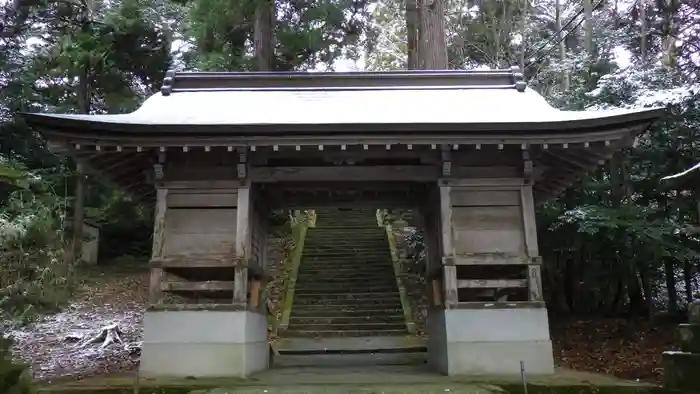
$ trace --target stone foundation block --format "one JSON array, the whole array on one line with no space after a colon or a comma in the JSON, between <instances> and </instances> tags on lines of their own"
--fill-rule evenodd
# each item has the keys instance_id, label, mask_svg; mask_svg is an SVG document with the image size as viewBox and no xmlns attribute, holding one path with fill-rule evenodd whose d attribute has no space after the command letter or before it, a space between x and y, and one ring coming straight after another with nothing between
<instances>
[{"instance_id":1,"label":"stone foundation block","mask_svg":"<svg viewBox=\"0 0 700 394\"><path fill-rule=\"evenodd\" d=\"M670 389L675 389L684 392L696 392L700 391L700 380L697 373L700 371L700 354L696 354L684 352L663 352L664 379L664 387Z\"/></svg>"},{"instance_id":2,"label":"stone foundation block","mask_svg":"<svg viewBox=\"0 0 700 394\"><path fill-rule=\"evenodd\" d=\"M700 324L680 324L678 330L681 346L681 350L684 352L696 353L700 353Z\"/></svg>"},{"instance_id":3,"label":"stone foundation block","mask_svg":"<svg viewBox=\"0 0 700 394\"><path fill-rule=\"evenodd\" d=\"M547 312L545 308L531 309L461 309L434 311L428 315L428 362L437 370L448 375L520 375L520 362L523 360L527 374L542 375L555 373L552 346L550 338Z\"/></svg>"},{"instance_id":4,"label":"stone foundation block","mask_svg":"<svg viewBox=\"0 0 700 394\"><path fill-rule=\"evenodd\" d=\"M692 324L700 324L700 301L693 301L689 306L689 323Z\"/></svg>"},{"instance_id":5,"label":"stone foundation block","mask_svg":"<svg viewBox=\"0 0 700 394\"><path fill-rule=\"evenodd\" d=\"M262 314L245 311L147 311L144 318L144 336L140 366L140 375L146 377L166 376L171 377L243 377L255 372L269 368L269 347L267 335L267 318Z\"/></svg>"}]
</instances>

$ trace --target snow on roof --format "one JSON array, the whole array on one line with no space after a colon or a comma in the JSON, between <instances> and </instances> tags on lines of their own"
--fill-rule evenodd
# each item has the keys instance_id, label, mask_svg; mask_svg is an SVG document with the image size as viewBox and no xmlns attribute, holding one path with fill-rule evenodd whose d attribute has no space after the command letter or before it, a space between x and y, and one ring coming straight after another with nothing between
<instances>
[{"instance_id":1,"label":"snow on roof","mask_svg":"<svg viewBox=\"0 0 700 394\"><path fill-rule=\"evenodd\" d=\"M542 96L530 89L520 93L514 89L417 89L410 90L264 91L199 91L175 93L165 96L159 93L147 99L139 109L129 114L107 115L65 115L41 114L47 117L132 125L197 125L330 124L471 124L497 123L501 124L550 123L580 121L649 112L656 109L618 109L595 111L562 111L550 106Z\"/></svg>"},{"instance_id":2,"label":"snow on roof","mask_svg":"<svg viewBox=\"0 0 700 394\"><path fill-rule=\"evenodd\" d=\"M160 126L177 125L186 126L341 125L428 125L473 125L498 125L510 129L572 129L618 123L633 120L652 120L659 116L658 108L587 111L562 111L550 106L542 96L527 87L518 70L493 70L489 71L437 71L415 72L347 73L170 73L165 78L162 91L148 98L138 110L129 114L107 115L47 114L26 114L31 123L45 127L62 121L65 126L90 128L89 124L124 125L124 131L138 131L137 126Z\"/></svg>"}]
</instances>

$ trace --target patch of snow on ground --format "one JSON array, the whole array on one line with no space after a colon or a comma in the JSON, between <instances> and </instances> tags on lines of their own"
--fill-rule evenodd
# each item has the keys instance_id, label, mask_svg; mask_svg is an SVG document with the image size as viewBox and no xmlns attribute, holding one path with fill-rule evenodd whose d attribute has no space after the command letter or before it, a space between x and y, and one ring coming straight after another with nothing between
<instances>
[{"instance_id":1,"label":"patch of snow on ground","mask_svg":"<svg viewBox=\"0 0 700 394\"><path fill-rule=\"evenodd\" d=\"M62 312L47 316L30 325L9 331L15 342L15 354L31 365L35 378L42 380L60 376L85 375L99 374L109 368L111 373L115 364L126 370L137 363L142 335L142 324L143 310L118 308L106 303L100 306L84 304L74 304ZM107 332L107 328L118 329L120 341L108 343L103 340L89 340Z\"/></svg>"}]
</instances>

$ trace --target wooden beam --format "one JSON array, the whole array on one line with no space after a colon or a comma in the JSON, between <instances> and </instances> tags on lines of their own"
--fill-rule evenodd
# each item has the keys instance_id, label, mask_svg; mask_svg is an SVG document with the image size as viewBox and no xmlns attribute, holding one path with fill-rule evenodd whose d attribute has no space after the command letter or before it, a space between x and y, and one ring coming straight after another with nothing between
<instances>
[{"instance_id":1,"label":"wooden beam","mask_svg":"<svg viewBox=\"0 0 700 394\"><path fill-rule=\"evenodd\" d=\"M252 167L251 172L251 181L256 182L278 182L283 181L287 182L302 181L335 181L339 180L350 181L399 181L432 182L437 181L439 173L438 167L433 166L409 165L405 166L339 166L317 167Z\"/></svg>"},{"instance_id":2,"label":"wooden beam","mask_svg":"<svg viewBox=\"0 0 700 394\"><path fill-rule=\"evenodd\" d=\"M465 254L455 255L452 259L452 263L455 265L527 265L532 264L532 259L525 255L521 255L501 253L474 253L470 254Z\"/></svg>"},{"instance_id":3,"label":"wooden beam","mask_svg":"<svg viewBox=\"0 0 700 394\"><path fill-rule=\"evenodd\" d=\"M453 257L455 253L454 244L453 218L452 211L452 200L451 196L452 190L451 186L439 185L439 192L441 240L443 264L447 263L446 258ZM452 265L444 265L443 270L444 300L446 308L451 308L458 302L457 281L457 274L456 267Z\"/></svg>"},{"instance_id":4,"label":"wooden beam","mask_svg":"<svg viewBox=\"0 0 700 394\"><path fill-rule=\"evenodd\" d=\"M162 291L176 292L177 291L197 292L218 291L234 291L234 281L208 281L204 282L184 281L174 281L170 280L162 283L161 288Z\"/></svg>"},{"instance_id":5,"label":"wooden beam","mask_svg":"<svg viewBox=\"0 0 700 394\"><path fill-rule=\"evenodd\" d=\"M544 302L519 301L507 302L461 302L456 305L455 309L519 309L524 308L528 309L537 308L544 308L546 307Z\"/></svg>"},{"instance_id":6,"label":"wooden beam","mask_svg":"<svg viewBox=\"0 0 700 394\"><path fill-rule=\"evenodd\" d=\"M241 311L246 310L246 306L238 304L223 304L206 303L202 304L166 304L150 305L147 310L152 311Z\"/></svg>"},{"instance_id":7,"label":"wooden beam","mask_svg":"<svg viewBox=\"0 0 700 394\"><path fill-rule=\"evenodd\" d=\"M193 255L172 256L164 257L159 257L151 259L150 264L151 267L167 268L200 268L235 267L237 263L237 259L230 256L198 255Z\"/></svg>"},{"instance_id":8,"label":"wooden beam","mask_svg":"<svg viewBox=\"0 0 700 394\"><path fill-rule=\"evenodd\" d=\"M528 281L525 279L493 279L489 280L475 279L468 279L466 280L458 280L457 287L460 288L524 288L528 287Z\"/></svg>"},{"instance_id":9,"label":"wooden beam","mask_svg":"<svg viewBox=\"0 0 700 394\"><path fill-rule=\"evenodd\" d=\"M479 188L491 190L517 190L525 183L525 179L518 177L514 177L512 178L445 178L440 180L441 184L443 184L455 187L464 187Z\"/></svg>"}]
</instances>

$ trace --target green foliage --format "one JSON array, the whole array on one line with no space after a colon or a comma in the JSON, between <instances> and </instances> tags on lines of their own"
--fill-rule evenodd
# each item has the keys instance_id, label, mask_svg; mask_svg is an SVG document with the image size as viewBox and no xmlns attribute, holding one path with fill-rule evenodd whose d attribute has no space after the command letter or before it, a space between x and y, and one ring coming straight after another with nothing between
<instances>
[{"instance_id":1,"label":"green foliage","mask_svg":"<svg viewBox=\"0 0 700 394\"><path fill-rule=\"evenodd\" d=\"M11 339L0 335L0 393L7 394L30 394L36 392L32 387L31 377L28 366L13 360L10 350L12 343Z\"/></svg>"}]
</instances>

